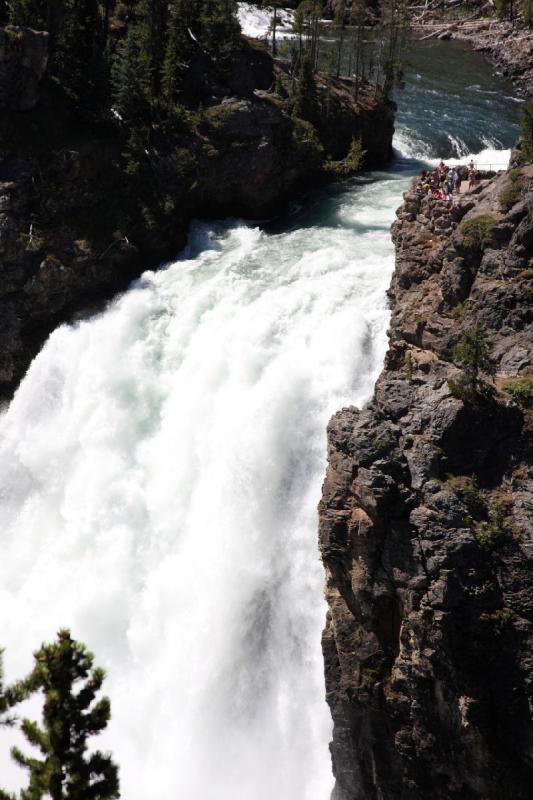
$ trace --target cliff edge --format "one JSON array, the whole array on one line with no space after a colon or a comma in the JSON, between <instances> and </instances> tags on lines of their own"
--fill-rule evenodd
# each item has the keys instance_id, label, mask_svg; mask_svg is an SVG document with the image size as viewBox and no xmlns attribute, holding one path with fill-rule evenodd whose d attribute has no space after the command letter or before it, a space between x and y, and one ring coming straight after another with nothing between
<instances>
[{"instance_id":1,"label":"cliff edge","mask_svg":"<svg viewBox=\"0 0 533 800\"><path fill-rule=\"evenodd\" d=\"M371 402L362 410L346 407L334 416L328 427L328 467L320 508L320 546L327 577L326 595L329 608L323 640L327 697L335 725L331 750L336 783L334 800L474 800L521 800L529 797L533 778L533 732L530 722L533 655L533 466L533 261L533 167L517 166L486 181L451 206L408 191L393 228L397 263L390 291L392 307L389 350ZM457 344L480 325L496 370L474 397L458 392Z\"/></svg>"}]
</instances>

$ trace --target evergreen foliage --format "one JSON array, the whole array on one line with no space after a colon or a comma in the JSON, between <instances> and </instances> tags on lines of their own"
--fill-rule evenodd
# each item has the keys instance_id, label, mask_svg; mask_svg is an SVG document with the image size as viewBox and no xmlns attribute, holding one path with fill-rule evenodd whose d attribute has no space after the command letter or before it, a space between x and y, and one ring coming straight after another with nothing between
<instances>
[{"instance_id":1,"label":"evergreen foliage","mask_svg":"<svg viewBox=\"0 0 533 800\"><path fill-rule=\"evenodd\" d=\"M481 375L494 376L496 369L492 356L493 343L488 339L483 323L477 323L463 332L459 342L453 350L453 361L463 370L457 379L449 379L449 389L455 397L467 402L471 402L481 394L482 384Z\"/></svg>"},{"instance_id":2,"label":"evergreen foliage","mask_svg":"<svg viewBox=\"0 0 533 800\"><path fill-rule=\"evenodd\" d=\"M0 649L0 726L9 726L13 724L14 718L9 715L9 710L15 703L11 690L7 689L4 685L3 662L3 650Z\"/></svg>"},{"instance_id":3,"label":"evergreen foliage","mask_svg":"<svg viewBox=\"0 0 533 800\"><path fill-rule=\"evenodd\" d=\"M529 99L524 105L521 112L520 120L522 131L521 153L523 161L529 162L533 160L533 99Z\"/></svg>"},{"instance_id":4,"label":"evergreen foliage","mask_svg":"<svg viewBox=\"0 0 533 800\"><path fill-rule=\"evenodd\" d=\"M326 162L324 169L329 173L339 177L347 177L356 173L362 169L366 152L363 146L361 138L352 138L351 146L347 156L342 161L336 161Z\"/></svg>"},{"instance_id":5,"label":"evergreen foliage","mask_svg":"<svg viewBox=\"0 0 533 800\"><path fill-rule=\"evenodd\" d=\"M66 0L60 3L49 0L12 0L9 4L9 20L11 24L47 30L50 35L50 44L49 71L76 103L80 100L91 103L95 91L102 91L100 84L104 79L103 26L99 0Z\"/></svg>"},{"instance_id":6,"label":"evergreen foliage","mask_svg":"<svg viewBox=\"0 0 533 800\"><path fill-rule=\"evenodd\" d=\"M50 29L52 20L51 8L48 0L9 0L8 4L8 17L10 24L24 26L29 26L38 29L45 29L52 33Z\"/></svg>"},{"instance_id":7,"label":"evergreen foliage","mask_svg":"<svg viewBox=\"0 0 533 800\"><path fill-rule=\"evenodd\" d=\"M495 0L495 4L496 10L497 15L500 20L503 20L507 18L510 12L511 4L510 0Z\"/></svg>"},{"instance_id":8,"label":"evergreen foliage","mask_svg":"<svg viewBox=\"0 0 533 800\"><path fill-rule=\"evenodd\" d=\"M383 83L381 89L385 96L389 95L397 81L400 81L403 75L403 66L401 58L406 44L409 32L409 12L407 0L382 0L381 5L382 16L386 27L385 35L380 43L379 67L383 74Z\"/></svg>"},{"instance_id":9,"label":"evergreen foliage","mask_svg":"<svg viewBox=\"0 0 533 800\"><path fill-rule=\"evenodd\" d=\"M190 15L190 5L188 0L177 0L169 7L169 14L165 50L162 68L162 84L163 94L167 102L172 105L178 101L189 58L191 54L193 41L189 33L191 20Z\"/></svg>"},{"instance_id":10,"label":"evergreen foliage","mask_svg":"<svg viewBox=\"0 0 533 800\"><path fill-rule=\"evenodd\" d=\"M465 221L461 224L460 229L465 247L471 250L482 252L492 243L493 231L497 221L490 215L480 215Z\"/></svg>"},{"instance_id":11,"label":"evergreen foliage","mask_svg":"<svg viewBox=\"0 0 533 800\"><path fill-rule=\"evenodd\" d=\"M104 730L110 718L110 704L107 698L97 699L105 676L103 670L93 667L94 656L81 644L72 639L69 630L62 630L53 644L44 644L34 655L34 668L27 678L16 685L15 691L20 701L40 690L44 696L43 718L42 725L28 719L22 721L22 731L29 743L39 751L40 757L25 755L17 746L12 749L13 759L29 772L29 786L21 792L20 800L39 800L46 796L56 800L112 800L119 797L118 770L110 756L99 751L87 753L88 739ZM15 800L12 796L0 791L0 800Z\"/></svg>"},{"instance_id":12,"label":"evergreen foliage","mask_svg":"<svg viewBox=\"0 0 533 800\"><path fill-rule=\"evenodd\" d=\"M144 53L142 43L142 30L134 23L129 27L126 37L119 47L111 72L112 88L112 96L114 108L121 119L125 121L132 122L143 119L149 112L149 99L150 77L149 65Z\"/></svg>"},{"instance_id":13,"label":"evergreen foliage","mask_svg":"<svg viewBox=\"0 0 533 800\"><path fill-rule=\"evenodd\" d=\"M240 38L240 26L237 16L237 0L202 0L199 4L197 16L193 17L193 27L202 46L213 58L223 64L229 59L239 44Z\"/></svg>"},{"instance_id":14,"label":"evergreen foliage","mask_svg":"<svg viewBox=\"0 0 533 800\"><path fill-rule=\"evenodd\" d=\"M523 14L524 24L531 28L533 27L533 0L524 0L523 5Z\"/></svg>"},{"instance_id":15,"label":"evergreen foliage","mask_svg":"<svg viewBox=\"0 0 533 800\"><path fill-rule=\"evenodd\" d=\"M485 514L485 504L484 495L478 485L476 477L472 475L472 478L467 480L461 491L461 498L466 508L471 519L476 519Z\"/></svg>"},{"instance_id":16,"label":"evergreen foliage","mask_svg":"<svg viewBox=\"0 0 533 800\"><path fill-rule=\"evenodd\" d=\"M111 0L12 0L6 5L9 23L48 31L50 36L48 73L66 92L77 107L99 106L100 114L106 117L110 98L121 116L128 119L173 105L178 101L188 66L195 52L204 52L222 70L240 46L240 26L238 21L236 0L129 0L121 5ZM109 35L114 9L120 16L119 34ZM125 97L131 90L132 98Z\"/></svg>"},{"instance_id":17,"label":"evergreen foliage","mask_svg":"<svg viewBox=\"0 0 533 800\"><path fill-rule=\"evenodd\" d=\"M488 522L482 522L477 529L476 534L478 540L481 545L488 550L494 550L502 546L508 540L508 532L506 528L504 515L501 506L497 505L491 511Z\"/></svg>"},{"instance_id":18,"label":"evergreen foliage","mask_svg":"<svg viewBox=\"0 0 533 800\"><path fill-rule=\"evenodd\" d=\"M298 117L313 122L317 120L319 113L316 86L312 66L309 56L305 54L302 59L297 82L293 105L293 114Z\"/></svg>"}]
</instances>

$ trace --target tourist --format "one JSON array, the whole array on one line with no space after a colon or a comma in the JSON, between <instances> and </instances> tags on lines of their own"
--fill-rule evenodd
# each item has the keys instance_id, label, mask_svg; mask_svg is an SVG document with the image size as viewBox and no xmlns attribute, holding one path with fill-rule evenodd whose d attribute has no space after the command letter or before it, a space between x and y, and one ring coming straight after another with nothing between
<instances>
[{"instance_id":1,"label":"tourist","mask_svg":"<svg viewBox=\"0 0 533 800\"><path fill-rule=\"evenodd\" d=\"M476 172L474 168L470 166L468 174L469 181L468 188L471 189L475 187L476 185ZM473 163L472 161L471 164Z\"/></svg>"},{"instance_id":2,"label":"tourist","mask_svg":"<svg viewBox=\"0 0 533 800\"><path fill-rule=\"evenodd\" d=\"M454 182L449 176L444 185L446 197L447 201L452 201L453 203L453 196Z\"/></svg>"},{"instance_id":3,"label":"tourist","mask_svg":"<svg viewBox=\"0 0 533 800\"><path fill-rule=\"evenodd\" d=\"M457 171L455 167L451 167L448 172L447 178L448 182L451 186L451 194L457 186L458 175Z\"/></svg>"}]
</instances>

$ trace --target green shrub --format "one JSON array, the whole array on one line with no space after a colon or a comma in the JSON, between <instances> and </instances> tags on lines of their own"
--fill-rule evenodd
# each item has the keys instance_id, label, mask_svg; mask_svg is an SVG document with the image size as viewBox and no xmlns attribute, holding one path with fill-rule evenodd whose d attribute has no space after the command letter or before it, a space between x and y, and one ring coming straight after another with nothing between
<instances>
[{"instance_id":1,"label":"green shrub","mask_svg":"<svg viewBox=\"0 0 533 800\"><path fill-rule=\"evenodd\" d=\"M510 0L495 0L496 14L497 12L498 19L503 20L507 18L510 14Z\"/></svg>"},{"instance_id":2,"label":"green shrub","mask_svg":"<svg viewBox=\"0 0 533 800\"><path fill-rule=\"evenodd\" d=\"M497 221L489 215L481 215L463 222L459 229L462 236L464 246L472 250L483 252L493 241L493 230Z\"/></svg>"},{"instance_id":3,"label":"green shrub","mask_svg":"<svg viewBox=\"0 0 533 800\"><path fill-rule=\"evenodd\" d=\"M528 26L529 28L533 27L533 0L524 0L523 5L523 12L524 24Z\"/></svg>"},{"instance_id":4,"label":"green shrub","mask_svg":"<svg viewBox=\"0 0 533 800\"><path fill-rule=\"evenodd\" d=\"M324 164L325 171L332 173L340 177L345 177L357 173L362 167L367 150L363 149L361 138L353 138L350 150L345 159L338 161L331 161Z\"/></svg>"},{"instance_id":5,"label":"green shrub","mask_svg":"<svg viewBox=\"0 0 533 800\"><path fill-rule=\"evenodd\" d=\"M473 518L478 518L484 515L486 508L483 492L479 489L475 475L466 481L460 493L461 494L461 498L468 511L469 515Z\"/></svg>"},{"instance_id":6,"label":"green shrub","mask_svg":"<svg viewBox=\"0 0 533 800\"><path fill-rule=\"evenodd\" d=\"M320 112L319 108L316 84L313 69L309 58L306 54L302 59L299 72L294 96L293 109L293 115L300 118L308 121L314 124L320 117Z\"/></svg>"},{"instance_id":7,"label":"green shrub","mask_svg":"<svg viewBox=\"0 0 533 800\"><path fill-rule=\"evenodd\" d=\"M496 506L490 515L489 522L481 523L477 531L476 535L479 542L485 549L493 550L503 545L508 537L508 533L505 527L503 511L500 506Z\"/></svg>"},{"instance_id":8,"label":"green shrub","mask_svg":"<svg viewBox=\"0 0 533 800\"><path fill-rule=\"evenodd\" d=\"M488 339L483 323L477 323L463 332L459 341L453 351L453 360L463 370L457 378L449 378L448 385L453 396L465 402L471 402L479 396L482 385L480 374L485 374L491 376L495 374L495 366L492 356L493 343Z\"/></svg>"},{"instance_id":9,"label":"green shrub","mask_svg":"<svg viewBox=\"0 0 533 800\"><path fill-rule=\"evenodd\" d=\"M509 182L500 194L498 199L501 206L504 211L509 211L521 198L524 186L523 176L520 170L514 169L509 174Z\"/></svg>"},{"instance_id":10,"label":"green shrub","mask_svg":"<svg viewBox=\"0 0 533 800\"><path fill-rule=\"evenodd\" d=\"M491 616L494 627L494 631L497 636L502 636L512 623L513 617L513 613L511 609L507 608L497 609Z\"/></svg>"},{"instance_id":11,"label":"green shrub","mask_svg":"<svg viewBox=\"0 0 533 800\"><path fill-rule=\"evenodd\" d=\"M507 380L503 385L504 391L508 393L519 407L523 409L529 405L533 389L533 378L527 377L518 377L516 378Z\"/></svg>"},{"instance_id":12,"label":"green shrub","mask_svg":"<svg viewBox=\"0 0 533 800\"><path fill-rule=\"evenodd\" d=\"M414 366L412 357L411 352L408 352L405 361L405 372L407 380L411 382L413 378Z\"/></svg>"},{"instance_id":13,"label":"green shrub","mask_svg":"<svg viewBox=\"0 0 533 800\"><path fill-rule=\"evenodd\" d=\"M457 303L452 310L452 316L454 320L458 321L462 321L465 317L467 305L467 300Z\"/></svg>"},{"instance_id":14,"label":"green shrub","mask_svg":"<svg viewBox=\"0 0 533 800\"><path fill-rule=\"evenodd\" d=\"M448 387L453 397L465 403L471 403L475 401L477 397L477 393L472 389L472 385L471 383L464 374L460 374L457 378L450 378L448 381Z\"/></svg>"},{"instance_id":15,"label":"green shrub","mask_svg":"<svg viewBox=\"0 0 533 800\"><path fill-rule=\"evenodd\" d=\"M18 243L23 246L26 251L31 252L35 252L39 251L42 247L44 243L43 238L34 233L21 233L18 238Z\"/></svg>"}]
</instances>

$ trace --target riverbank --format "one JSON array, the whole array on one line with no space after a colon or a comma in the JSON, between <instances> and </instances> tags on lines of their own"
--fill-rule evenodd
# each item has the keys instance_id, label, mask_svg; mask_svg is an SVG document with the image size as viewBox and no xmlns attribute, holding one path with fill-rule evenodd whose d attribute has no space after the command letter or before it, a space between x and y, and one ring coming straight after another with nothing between
<instances>
[{"instance_id":1,"label":"riverbank","mask_svg":"<svg viewBox=\"0 0 533 800\"><path fill-rule=\"evenodd\" d=\"M329 463L320 506L320 545L327 577L328 614L323 639L327 696L334 722L332 750L336 800L415 800L471 797L486 800L525 800L530 790L528 699L532 644L530 555L532 543L533 482L530 473L533 375L531 264L533 208L533 169L519 165L463 196L452 208L408 191L392 230L396 251L396 267L390 291L392 310L388 353L371 402L362 411L350 406L335 414L328 428ZM482 323L493 349L495 376L478 397L465 397L452 388L460 375L453 349L476 323ZM480 218L490 231L482 244L466 232Z\"/></svg>"},{"instance_id":2,"label":"riverbank","mask_svg":"<svg viewBox=\"0 0 533 800\"><path fill-rule=\"evenodd\" d=\"M286 92L274 90L287 82L284 64L274 62L262 44L244 38L239 52L223 75L204 53L191 65L187 88L200 110L186 114L181 125L149 126L139 132L146 144L133 150L129 127L121 122L98 122L75 115L57 85L42 79L46 64L46 38L25 30L2 35L7 43L0 55L4 67L0 96L5 112L1 129L0 190L1 318L0 396L9 396L17 386L31 360L55 326L103 303L141 273L171 258L185 246L191 219L236 216L259 219L279 214L295 192L323 179L326 159L343 160L354 138L361 138L368 166L384 165L391 157L395 105L363 96L356 106L342 80L318 81L318 103L328 103L324 123L316 126L292 115Z\"/></svg>"}]
</instances>

